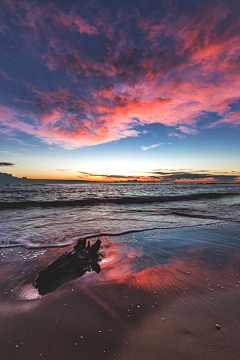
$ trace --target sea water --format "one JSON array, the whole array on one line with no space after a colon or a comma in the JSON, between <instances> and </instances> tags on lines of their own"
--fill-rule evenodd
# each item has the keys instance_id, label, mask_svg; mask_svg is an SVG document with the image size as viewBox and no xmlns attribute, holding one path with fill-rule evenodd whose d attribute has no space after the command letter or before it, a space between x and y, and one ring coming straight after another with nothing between
<instances>
[{"instance_id":1,"label":"sea water","mask_svg":"<svg viewBox=\"0 0 240 360\"><path fill-rule=\"evenodd\" d=\"M53 247L74 244L80 236L104 234L116 234L139 230L172 228L198 226L221 222L240 222L240 183L215 184L203 183L123 183L51 183L0 184L0 229L1 233L0 242L0 247L22 246L38 248L39 247Z\"/></svg>"}]
</instances>

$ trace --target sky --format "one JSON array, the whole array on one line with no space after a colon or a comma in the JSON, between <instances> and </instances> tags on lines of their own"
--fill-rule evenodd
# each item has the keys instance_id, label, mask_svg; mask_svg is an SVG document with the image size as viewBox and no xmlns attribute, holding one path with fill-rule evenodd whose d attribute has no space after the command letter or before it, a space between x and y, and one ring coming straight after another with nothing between
<instances>
[{"instance_id":1,"label":"sky","mask_svg":"<svg viewBox=\"0 0 240 360\"><path fill-rule=\"evenodd\" d=\"M13 176L43 179L81 179L103 181L135 180L148 181L240 181L240 2L234 1L114 0L66 1L0 0L0 172L12 174Z\"/></svg>"}]
</instances>

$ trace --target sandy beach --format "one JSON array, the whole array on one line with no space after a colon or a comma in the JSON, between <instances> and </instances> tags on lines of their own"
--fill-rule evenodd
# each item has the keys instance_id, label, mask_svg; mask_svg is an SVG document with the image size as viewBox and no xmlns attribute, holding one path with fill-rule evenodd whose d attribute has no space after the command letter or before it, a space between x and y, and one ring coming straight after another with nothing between
<instances>
[{"instance_id":1,"label":"sandy beach","mask_svg":"<svg viewBox=\"0 0 240 360\"><path fill-rule=\"evenodd\" d=\"M101 249L102 259L99 263L101 270L100 275L93 271L66 283L48 294L41 297L33 286L40 270L50 264L63 253L71 251L74 246L46 249L1 248L1 309L1 360L25 359L111 359L235 359L240 358L240 309L239 305L240 285L240 250L239 225L226 223L219 224L131 233L126 235L101 237ZM91 239L92 244L97 239Z\"/></svg>"}]
</instances>

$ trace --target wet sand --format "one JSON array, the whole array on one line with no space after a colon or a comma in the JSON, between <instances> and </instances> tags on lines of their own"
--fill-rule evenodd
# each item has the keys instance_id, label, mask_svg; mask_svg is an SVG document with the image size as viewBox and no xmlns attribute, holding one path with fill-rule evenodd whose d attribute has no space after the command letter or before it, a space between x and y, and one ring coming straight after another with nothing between
<instances>
[{"instance_id":1,"label":"wet sand","mask_svg":"<svg viewBox=\"0 0 240 360\"><path fill-rule=\"evenodd\" d=\"M64 284L51 293L40 297L33 285L39 271L51 263L65 251L71 251L73 247L48 249L25 249L21 248L1 249L0 275L1 291L1 318L0 335L1 359L52 359L160 359L240 359L240 305L240 226L225 223L212 225L178 229L150 231L119 236L102 237L101 251L103 258L99 264L101 268L100 274L91 272ZM215 325L221 326L219 330Z\"/></svg>"}]
</instances>

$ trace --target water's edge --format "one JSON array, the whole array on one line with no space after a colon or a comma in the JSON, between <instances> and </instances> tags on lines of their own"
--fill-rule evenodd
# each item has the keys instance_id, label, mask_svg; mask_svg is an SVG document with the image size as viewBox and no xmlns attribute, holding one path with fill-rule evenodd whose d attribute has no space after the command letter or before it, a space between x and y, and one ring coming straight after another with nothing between
<instances>
[{"instance_id":1,"label":"water's edge","mask_svg":"<svg viewBox=\"0 0 240 360\"><path fill-rule=\"evenodd\" d=\"M157 230L168 230L177 229L190 228L206 226L210 225L214 225L218 223L224 223L220 220L213 223L198 224L192 225L175 226L167 227L154 227L150 228L134 229L118 232L101 232L93 234L89 234L81 236L82 237L73 238L63 243L59 244L36 244L38 243L32 244L34 243L28 244L24 243L10 244L4 244L0 245L0 248L10 248L21 247L29 249L53 248L57 248L66 247L74 244L80 239L90 239L105 236L119 236L127 234L141 232ZM226 220L225 223L229 223Z\"/></svg>"}]
</instances>

